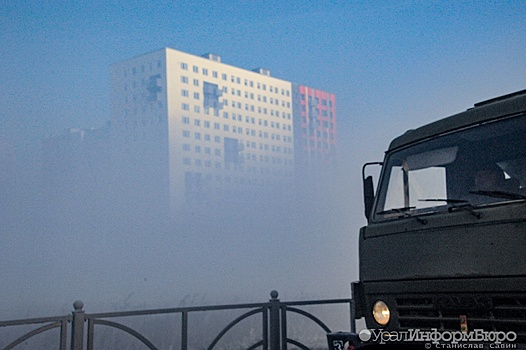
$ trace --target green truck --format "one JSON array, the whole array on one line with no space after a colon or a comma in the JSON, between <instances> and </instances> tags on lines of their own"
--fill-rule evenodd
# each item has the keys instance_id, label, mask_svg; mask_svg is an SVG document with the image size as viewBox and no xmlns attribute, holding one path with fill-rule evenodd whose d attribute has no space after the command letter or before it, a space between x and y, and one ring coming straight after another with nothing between
<instances>
[{"instance_id":1,"label":"green truck","mask_svg":"<svg viewBox=\"0 0 526 350\"><path fill-rule=\"evenodd\" d=\"M368 224L359 231L359 281L352 283L352 294L355 306L353 318L365 320L365 328L358 332L328 334L330 349L353 349L404 344L428 348L462 347L515 348L526 342L526 90L481 102L463 112L407 132L392 141L383 162L367 163L363 169L365 215ZM381 166L377 189L373 190L373 180L366 169L374 163Z\"/></svg>"}]
</instances>

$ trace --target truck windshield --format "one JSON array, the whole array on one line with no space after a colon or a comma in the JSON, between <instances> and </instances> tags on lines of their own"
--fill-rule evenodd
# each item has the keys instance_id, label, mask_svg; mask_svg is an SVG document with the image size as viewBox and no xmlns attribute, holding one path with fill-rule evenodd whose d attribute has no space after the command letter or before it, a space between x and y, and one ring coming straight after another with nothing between
<instances>
[{"instance_id":1,"label":"truck windshield","mask_svg":"<svg viewBox=\"0 0 526 350\"><path fill-rule=\"evenodd\" d=\"M391 153L387 155L378 191L373 220L388 220L400 217L443 210L459 205L480 206L491 205L526 199L526 115L521 115L478 125L421 142Z\"/></svg>"}]
</instances>

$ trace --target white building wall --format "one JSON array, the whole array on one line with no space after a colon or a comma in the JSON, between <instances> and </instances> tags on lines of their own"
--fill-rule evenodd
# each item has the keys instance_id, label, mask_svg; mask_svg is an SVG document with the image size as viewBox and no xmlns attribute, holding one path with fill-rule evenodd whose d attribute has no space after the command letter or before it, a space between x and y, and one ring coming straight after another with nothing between
<instances>
[{"instance_id":1,"label":"white building wall","mask_svg":"<svg viewBox=\"0 0 526 350\"><path fill-rule=\"evenodd\" d=\"M163 49L116 64L111 67L112 115L112 125L115 129L116 152L124 163L140 163L136 171L145 166L161 169L153 178L162 179L160 175L166 170L168 181L160 180L169 196L172 212L178 211L190 201L208 200L227 191L239 191L283 183L292 182L294 171L294 145L293 140L291 83L283 80L171 49ZM208 100L208 109L204 94L215 90L217 96ZM154 175L155 171L148 170L146 174Z\"/></svg>"}]
</instances>

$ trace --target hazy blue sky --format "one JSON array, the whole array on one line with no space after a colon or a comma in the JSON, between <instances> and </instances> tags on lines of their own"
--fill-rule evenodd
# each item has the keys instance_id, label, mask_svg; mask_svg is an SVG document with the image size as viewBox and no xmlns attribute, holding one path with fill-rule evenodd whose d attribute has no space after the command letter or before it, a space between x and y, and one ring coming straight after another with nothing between
<instances>
[{"instance_id":1,"label":"hazy blue sky","mask_svg":"<svg viewBox=\"0 0 526 350\"><path fill-rule=\"evenodd\" d=\"M363 134L369 142L374 134L390 138L406 129L466 108L476 101L524 88L526 84L526 3L520 0L498 1L259 1L93 1L81 3L70 1L7 1L0 3L1 74L0 79L0 129L3 136L13 132L39 137L58 132L67 127L84 127L99 126L109 119L109 64L163 47L170 47L198 55L208 52L221 54L225 63L249 69L262 66L271 70L273 76L327 90L336 94L338 119L343 132L360 129L360 134L341 134L342 139L360 139ZM380 140L375 152L382 151L388 141Z\"/></svg>"},{"instance_id":2,"label":"hazy blue sky","mask_svg":"<svg viewBox=\"0 0 526 350\"><path fill-rule=\"evenodd\" d=\"M526 88L526 2L522 0L496 1L353 1L239 1L80 1L2 0L0 6L0 155L13 153L22 159L29 152L36 153L42 139L70 127L99 127L109 120L109 65L165 46L198 55L211 52L221 55L223 62L248 69L263 67L270 69L273 76L332 92L336 97L341 162L345 175L339 184L349 198L337 203L346 210L343 221L329 224L326 232L307 232L310 236L292 235L270 243L266 237L239 236L234 244L205 248L190 270L210 278L193 285L178 285L180 293L219 289L223 280L225 291L238 279L255 288L243 288L251 296L256 288L265 292L243 300L263 300L269 296L265 289L282 288L304 295L342 297L347 296L349 282L356 277L356 266L350 266L351 256L355 259L355 239L359 226L364 224L359 168L364 161L380 160L390 140L406 130L466 109L479 101ZM135 242L100 233L84 237L19 237L17 233L3 231L0 226L2 309L10 309L17 303L26 303L37 295L44 301L51 299L66 305L79 297L92 305L104 297L117 302L135 292L135 302L152 302L152 298L172 293L174 289L167 281L181 274L170 259L172 239L164 236ZM261 280L249 269L265 265L264 254L256 255L242 248L257 245L286 257L293 245L295 261L277 276L269 273ZM221 274L225 269L223 264L232 264L233 278L225 280ZM310 262L316 265L303 275L293 268ZM226 258L223 249L244 251L240 256ZM100 272L113 265L114 274ZM160 273L156 259L163 259ZM63 292L50 294L54 286Z\"/></svg>"}]
</instances>

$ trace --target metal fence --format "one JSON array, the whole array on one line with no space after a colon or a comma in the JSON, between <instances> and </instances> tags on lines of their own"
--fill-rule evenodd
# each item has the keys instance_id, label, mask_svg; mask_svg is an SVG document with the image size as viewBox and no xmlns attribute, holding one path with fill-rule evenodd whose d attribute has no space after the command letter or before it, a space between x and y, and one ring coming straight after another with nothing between
<instances>
[{"instance_id":1,"label":"metal fence","mask_svg":"<svg viewBox=\"0 0 526 350\"><path fill-rule=\"evenodd\" d=\"M350 327L353 331L353 303L352 299L338 299L283 302L279 300L277 291L272 291L270 301L263 303L239 304L173 308L88 314L83 309L84 305L81 301L77 301L73 304L74 310L71 315L53 317L26 319L0 322L0 327L5 327L27 325L37 325L37 327L9 343L3 350L13 349L34 336L59 327L58 349L67 350L69 341L69 350L94 350L94 341L97 336L95 325L111 327L126 333L131 337L135 338L148 349L159 349L153 344L153 339L149 339L134 329L111 319L135 316L174 314L179 315L181 324L180 333L180 350L188 350L189 315L196 312L220 310L241 310L246 311L233 320L219 332L206 349L210 350L214 349L218 343L233 327L249 317L259 314L262 322L261 339L246 348L250 350L260 348L264 350L286 350L289 344L301 349L310 349L298 340L289 338L287 331L287 316L293 313L298 314L317 324L326 334L331 332L328 326L317 317L299 307L311 305L346 304L349 309Z\"/></svg>"}]
</instances>

